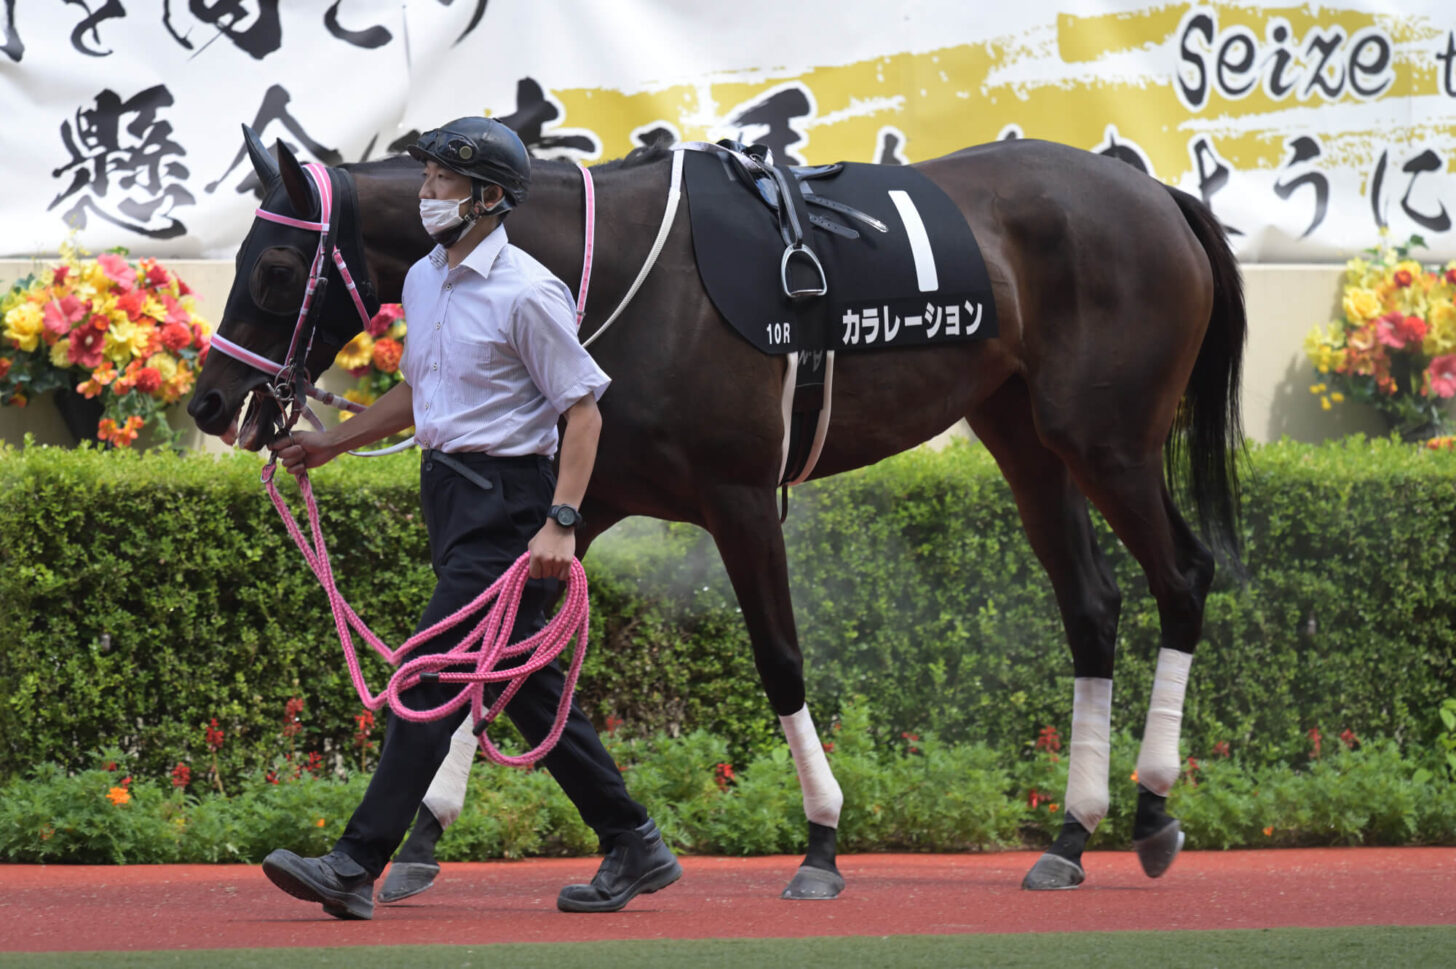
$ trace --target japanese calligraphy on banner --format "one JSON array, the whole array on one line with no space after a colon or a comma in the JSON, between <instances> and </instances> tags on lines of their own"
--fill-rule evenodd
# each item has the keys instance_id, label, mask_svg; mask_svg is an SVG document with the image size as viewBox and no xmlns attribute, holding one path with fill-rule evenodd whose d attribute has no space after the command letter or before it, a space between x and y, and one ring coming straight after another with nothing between
<instances>
[{"instance_id":1,"label":"japanese calligraphy on banner","mask_svg":"<svg viewBox=\"0 0 1456 969\"><path fill-rule=\"evenodd\" d=\"M82 246L170 257L231 255L248 228L257 187L241 145L241 123L322 163L358 162L397 152L420 130L462 114L487 112L515 126L537 155L604 161L654 139L738 139L767 143L781 159L809 163L843 160L909 163L999 138L1041 137L1112 155L1205 198L1228 227L1245 261L1339 261L1373 244L1382 225L1399 239L1418 232L1440 258L1456 258L1456 7L1447 0L1335 0L1319 4L1222 2L929 0L889 5L868 0L745 0L723 5L684 0L318 0L164 0L160 5L93 0L35 3L0 0L0 90L4 112L0 254L24 256L53 250L73 225Z\"/></svg>"}]
</instances>

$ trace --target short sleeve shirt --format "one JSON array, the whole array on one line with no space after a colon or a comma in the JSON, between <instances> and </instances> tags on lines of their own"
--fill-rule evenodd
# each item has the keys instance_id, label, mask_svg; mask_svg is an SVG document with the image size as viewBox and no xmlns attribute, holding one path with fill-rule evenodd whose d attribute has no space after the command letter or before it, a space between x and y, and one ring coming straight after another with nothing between
<instances>
[{"instance_id":1,"label":"short sleeve shirt","mask_svg":"<svg viewBox=\"0 0 1456 969\"><path fill-rule=\"evenodd\" d=\"M510 245L503 225L492 231L455 269L449 269L444 248L439 246L409 269L403 288L403 304L408 326L401 370L412 391L416 439L420 446L449 452L474 451L500 456L554 455L558 445L557 423L561 414L589 394L598 400L611 381L577 340L574 302L566 285L526 252Z\"/></svg>"}]
</instances>

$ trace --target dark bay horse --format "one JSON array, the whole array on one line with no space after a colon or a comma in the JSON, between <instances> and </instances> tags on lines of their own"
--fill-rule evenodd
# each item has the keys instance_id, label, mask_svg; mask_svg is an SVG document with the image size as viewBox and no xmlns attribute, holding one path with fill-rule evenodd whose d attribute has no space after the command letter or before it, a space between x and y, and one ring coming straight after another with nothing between
<instances>
[{"instance_id":1,"label":"dark bay horse","mask_svg":"<svg viewBox=\"0 0 1456 969\"><path fill-rule=\"evenodd\" d=\"M1180 516L1172 494L1186 490L1210 541L1237 556L1238 387L1246 324L1240 276L1220 225L1204 205L1121 162L1053 143L1015 140L971 148L915 166L954 201L978 239L994 289L1000 335L982 342L838 355L831 423L814 478L862 467L921 443L964 417L997 461L1012 489L1029 539L1053 585L1072 654L1075 683L1070 774L1063 831L1023 882L1027 888L1070 888L1083 881L1082 850L1107 809L1111 682L1121 595L1095 540L1087 502L1095 505L1144 570L1159 609L1162 645L1141 753L1135 843L1148 875L1161 875L1184 841L1163 802L1181 766L1177 745L1188 665L1200 635L1215 558ZM835 833L842 799L808 715L776 493L784 434L780 397L786 358L763 355L728 328L701 286L688 219L679 213L655 265L622 317L590 349L614 382L600 403L604 423L577 551L626 515L696 523L712 534L743 611L763 687L791 742L809 823L808 853L786 897L831 897L843 887L835 868ZM336 234L355 275L383 301L398 301L404 274L432 246L418 222L419 165L403 157L327 170L337 190ZM594 269L582 334L593 335L623 298L645 261L666 208L670 152L658 148L593 168L599 217ZM257 219L240 251L234 288L218 332L261 355L282 360L303 294L316 236ZM536 161L529 202L507 220L510 239L576 289L584 252L584 179L569 163ZM264 373L215 351L203 367L189 411L204 433L225 433ZM320 202L295 158L280 144L274 160L249 131L248 148L267 192L265 210L316 220ZM317 376L361 323L332 267L333 283L311 320L321 332L306 367ZM255 414L239 431L241 446L258 450L277 432L277 406L255 394Z\"/></svg>"}]
</instances>

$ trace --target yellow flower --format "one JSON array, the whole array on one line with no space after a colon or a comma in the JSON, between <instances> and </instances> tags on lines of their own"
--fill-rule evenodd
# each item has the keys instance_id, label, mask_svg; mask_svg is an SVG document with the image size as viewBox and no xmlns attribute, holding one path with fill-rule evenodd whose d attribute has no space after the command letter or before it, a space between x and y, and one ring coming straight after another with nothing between
<instances>
[{"instance_id":1,"label":"yellow flower","mask_svg":"<svg viewBox=\"0 0 1456 969\"><path fill-rule=\"evenodd\" d=\"M367 332L361 331L336 355L335 364L346 370L352 370L370 365L373 351L374 340Z\"/></svg>"},{"instance_id":2,"label":"yellow flower","mask_svg":"<svg viewBox=\"0 0 1456 969\"><path fill-rule=\"evenodd\" d=\"M71 365L68 357L69 345L69 337L58 340L51 348L49 361L52 366L58 369L65 369Z\"/></svg>"},{"instance_id":3,"label":"yellow flower","mask_svg":"<svg viewBox=\"0 0 1456 969\"><path fill-rule=\"evenodd\" d=\"M145 365L157 369L163 381L171 381L177 374L178 368L176 359L166 352L157 352L147 359Z\"/></svg>"},{"instance_id":4,"label":"yellow flower","mask_svg":"<svg viewBox=\"0 0 1456 969\"><path fill-rule=\"evenodd\" d=\"M1383 308L1382 301L1378 293L1370 289L1357 287L1346 288L1343 300L1343 308L1346 316L1351 322L1362 324L1380 315Z\"/></svg>"},{"instance_id":5,"label":"yellow flower","mask_svg":"<svg viewBox=\"0 0 1456 969\"><path fill-rule=\"evenodd\" d=\"M1343 393L1337 391L1329 395L1332 401L1337 404L1341 403L1345 400Z\"/></svg>"},{"instance_id":6,"label":"yellow flower","mask_svg":"<svg viewBox=\"0 0 1456 969\"><path fill-rule=\"evenodd\" d=\"M165 320L167 313L166 309L162 302L153 295L146 300L142 310L142 314L158 321Z\"/></svg>"},{"instance_id":7,"label":"yellow flower","mask_svg":"<svg viewBox=\"0 0 1456 969\"><path fill-rule=\"evenodd\" d=\"M107 793L106 797L115 805L120 805L128 803L131 798L129 791L123 787L111 787Z\"/></svg>"},{"instance_id":8,"label":"yellow flower","mask_svg":"<svg viewBox=\"0 0 1456 969\"><path fill-rule=\"evenodd\" d=\"M5 328L3 334L5 338L15 341L19 348L27 352L33 352L38 345L44 325L43 311L38 304L27 302L10 310L4 316Z\"/></svg>"},{"instance_id":9,"label":"yellow flower","mask_svg":"<svg viewBox=\"0 0 1456 969\"><path fill-rule=\"evenodd\" d=\"M1429 328L1422 347L1424 353L1428 356L1437 356L1456 351L1456 306L1450 302L1445 301L1432 305L1427 320Z\"/></svg>"},{"instance_id":10,"label":"yellow flower","mask_svg":"<svg viewBox=\"0 0 1456 969\"><path fill-rule=\"evenodd\" d=\"M1318 384L1311 385L1309 389L1312 394L1317 395L1324 393L1327 387L1324 383L1316 383Z\"/></svg>"},{"instance_id":11,"label":"yellow flower","mask_svg":"<svg viewBox=\"0 0 1456 969\"><path fill-rule=\"evenodd\" d=\"M1331 410L1332 406L1330 398L1324 395L1321 399L1321 409L1327 411Z\"/></svg>"}]
</instances>

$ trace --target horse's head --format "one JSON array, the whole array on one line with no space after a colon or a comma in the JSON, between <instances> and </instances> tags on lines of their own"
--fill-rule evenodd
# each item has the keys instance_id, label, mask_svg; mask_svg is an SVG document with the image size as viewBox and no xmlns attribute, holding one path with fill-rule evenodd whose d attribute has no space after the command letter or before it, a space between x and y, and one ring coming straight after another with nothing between
<instances>
[{"instance_id":1,"label":"horse's head","mask_svg":"<svg viewBox=\"0 0 1456 969\"><path fill-rule=\"evenodd\" d=\"M211 348L187 411L202 432L233 438L250 451L263 447L286 430L293 400L328 366L337 352L380 307L365 261L353 179L343 170L316 166L307 172L281 140L275 146L277 158L269 155L254 132L244 126L246 147L266 193L258 214L236 257L234 281ZM352 292L335 258L337 253L357 287ZM251 394L253 402L239 428L239 414Z\"/></svg>"}]
</instances>

